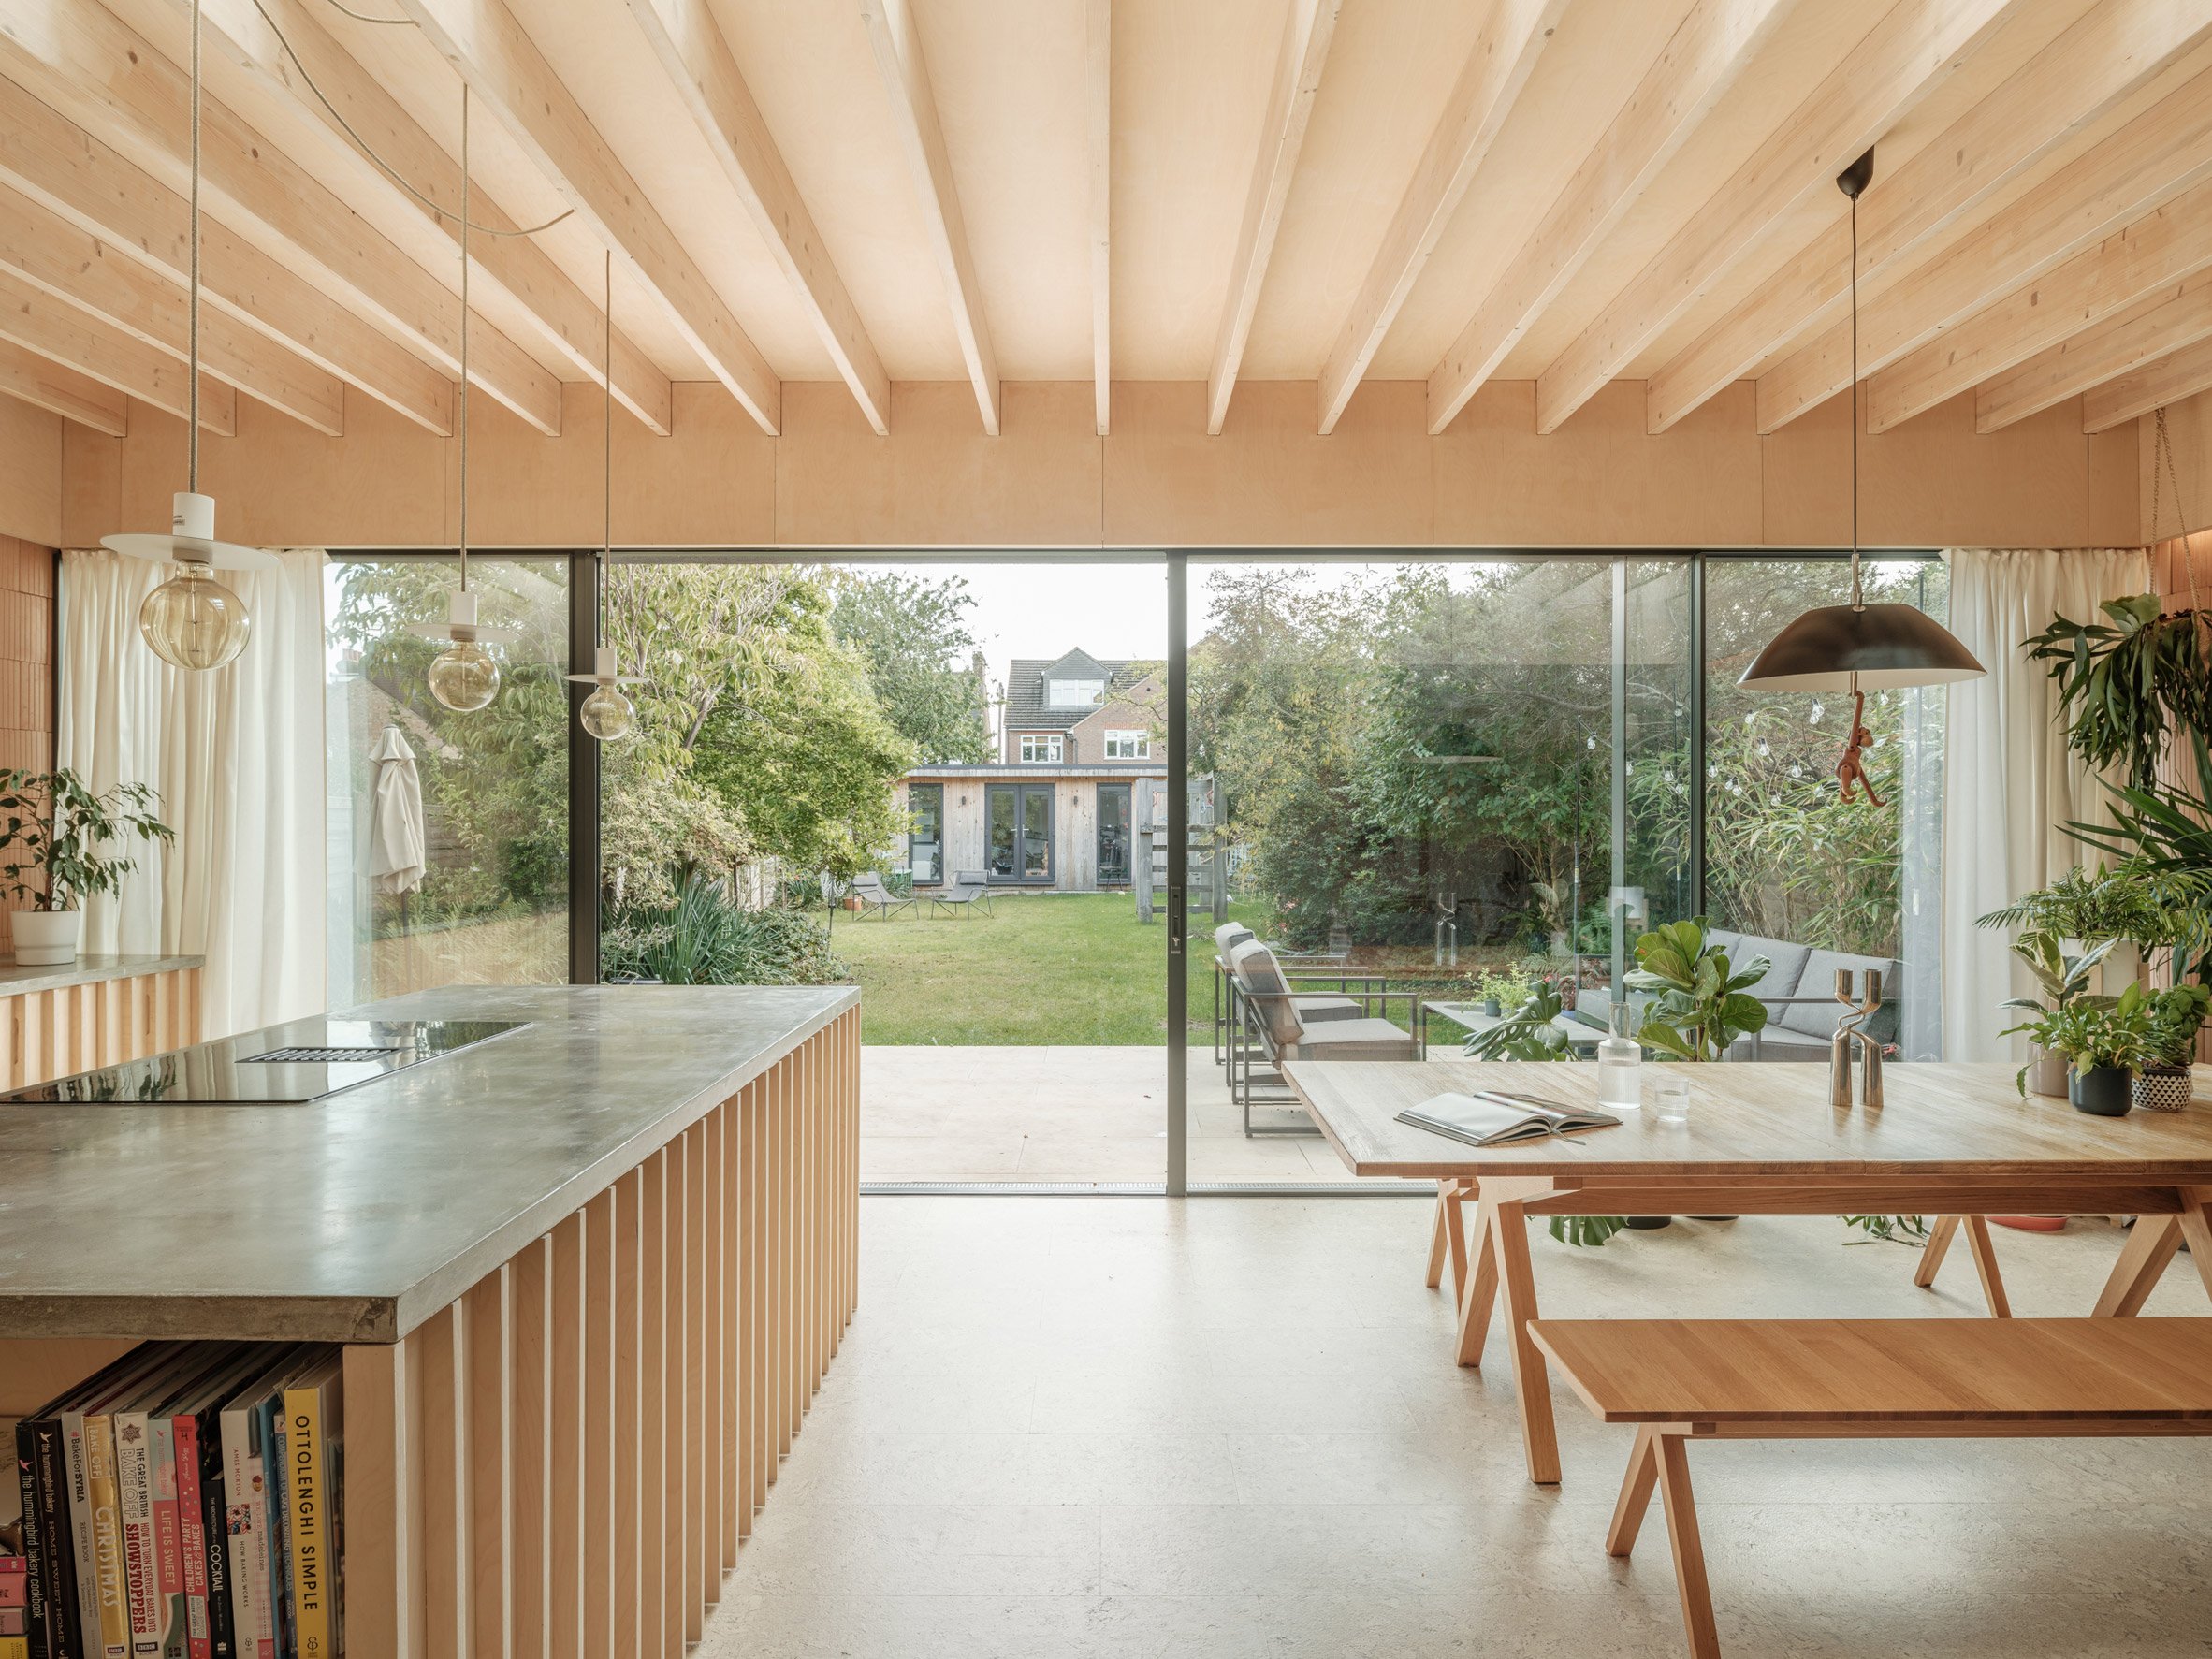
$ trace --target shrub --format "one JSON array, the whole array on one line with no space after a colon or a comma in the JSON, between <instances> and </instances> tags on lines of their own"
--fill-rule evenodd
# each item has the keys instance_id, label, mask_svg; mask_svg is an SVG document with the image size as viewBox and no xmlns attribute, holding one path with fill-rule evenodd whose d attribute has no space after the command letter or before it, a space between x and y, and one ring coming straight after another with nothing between
<instances>
[{"instance_id":1,"label":"shrub","mask_svg":"<svg viewBox=\"0 0 2212 1659\"><path fill-rule=\"evenodd\" d=\"M852 971L832 950L827 927L797 910L780 908L751 911L735 905L722 882L692 877L670 907L630 906L615 913L602 939L603 971L608 979L640 978L682 984L802 985L847 982Z\"/></svg>"}]
</instances>

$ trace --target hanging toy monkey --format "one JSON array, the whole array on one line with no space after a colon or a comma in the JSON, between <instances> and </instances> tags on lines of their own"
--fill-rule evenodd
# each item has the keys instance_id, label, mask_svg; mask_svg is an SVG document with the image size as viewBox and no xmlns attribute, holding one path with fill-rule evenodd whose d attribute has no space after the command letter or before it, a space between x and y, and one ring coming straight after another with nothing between
<instances>
[{"instance_id":1,"label":"hanging toy monkey","mask_svg":"<svg viewBox=\"0 0 2212 1659\"><path fill-rule=\"evenodd\" d=\"M1848 803L1855 799L1855 789L1863 789L1868 801L1876 808L1886 805L1876 793L1861 762L1861 753L1872 743L1872 735L1863 722L1864 694L1863 691L1854 691L1854 709L1848 744L1835 769L1840 785L1841 799Z\"/></svg>"}]
</instances>

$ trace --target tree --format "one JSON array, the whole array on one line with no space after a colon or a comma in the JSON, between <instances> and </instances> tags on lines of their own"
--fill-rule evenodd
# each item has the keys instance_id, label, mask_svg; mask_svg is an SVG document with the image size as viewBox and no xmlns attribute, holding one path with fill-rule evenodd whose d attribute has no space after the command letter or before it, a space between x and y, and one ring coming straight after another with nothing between
<instances>
[{"instance_id":1,"label":"tree","mask_svg":"<svg viewBox=\"0 0 2212 1659\"><path fill-rule=\"evenodd\" d=\"M893 573L845 574L836 576L836 600L829 625L837 642L852 650L862 662L874 698L892 727L913 746L919 764L979 764L990 759L979 673L968 658L978 645L965 619L972 602L964 578L956 575L934 582Z\"/></svg>"}]
</instances>

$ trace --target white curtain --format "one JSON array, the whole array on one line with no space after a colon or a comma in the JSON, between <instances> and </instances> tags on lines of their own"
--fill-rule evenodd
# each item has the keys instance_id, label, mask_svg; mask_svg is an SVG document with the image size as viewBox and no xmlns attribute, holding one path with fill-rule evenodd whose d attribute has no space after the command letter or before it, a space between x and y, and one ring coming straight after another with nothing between
<instances>
[{"instance_id":1,"label":"white curtain","mask_svg":"<svg viewBox=\"0 0 2212 1659\"><path fill-rule=\"evenodd\" d=\"M1986 678L1952 686L1948 694L1943 831L1943 1027L1946 1057L1955 1060L2025 1059L2021 1040L1997 1036L2016 1017L1999 1007L2007 997L2033 993L2033 983L2010 954L2008 934L1976 927L1973 921L2075 867L2087 851L2060 827L2071 821L2110 820L2103 782L2066 748L2059 723L2057 692L2044 663L2029 662L2022 646L2060 614L2078 621L2096 620L2103 601L2146 591L2151 577L2144 550L1950 550L1950 628L1988 670Z\"/></svg>"},{"instance_id":2,"label":"white curtain","mask_svg":"<svg viewBox=\"0 0 2212 1659\"><path fill-rule=\"evenodd\" d=\"M210 674L186 673L163 662L146 647L136 627L138 605L167 568L103 551L68 552L63 560L61 691L56 764L76 770L96 791L127 781L152 784L178 837L166 855L143 856L120 895L87 902L85 952L205 955L204 1026L211 1038L322 1011L326 1004L322 552L283 552L277 571L221 573L253 616L253 636L237 662Z\"/></svg>"}]
</instances>

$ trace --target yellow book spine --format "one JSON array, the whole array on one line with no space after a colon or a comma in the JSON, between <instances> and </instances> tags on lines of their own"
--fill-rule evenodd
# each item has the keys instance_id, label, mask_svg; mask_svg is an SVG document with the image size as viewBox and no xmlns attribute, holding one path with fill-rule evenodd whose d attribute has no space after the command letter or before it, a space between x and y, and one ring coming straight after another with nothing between
<instances>
[{"instance_id":1,"label":"yellow book spine","mask_svg":"<svg viewBox=\"0 0 2212 1659\"><path fill-rule=\"evenodd\" d=\"M330 1545L329 1492L325 1472L326 1452L320 1388L286 1389L284 1403L286 1420L284 1497L290 1507L290 1546L295 1642L298 1659L332 1659L330 1606L335 1588Z\"/></svg>"},{"instance_id":2,"label":"yellow book spine","mask_svg":"<svg viewBox=\"0 0 2212 1659\"><path fill-rule=\"evenodd\" d=\"M130 1659L132 1641L124 1555L119 1481L111 1417L95 1414L85 1419L86 1477L93 1517L94 1577L99 1623L98 1639L103 1659Z\"/></svg>"}]
</instances>

